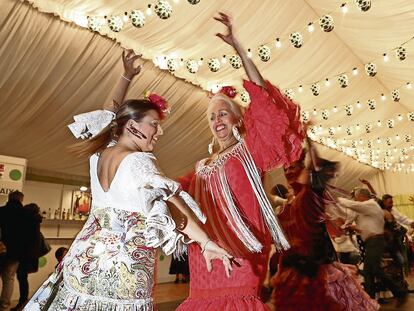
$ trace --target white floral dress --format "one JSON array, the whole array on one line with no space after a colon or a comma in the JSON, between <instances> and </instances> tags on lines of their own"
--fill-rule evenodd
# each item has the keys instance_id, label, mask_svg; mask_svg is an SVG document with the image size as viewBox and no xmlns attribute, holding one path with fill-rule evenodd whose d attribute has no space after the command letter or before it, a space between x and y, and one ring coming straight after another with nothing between
<instances>
[{"instance_id":1,"label":"white floral dress","mask_svg":"<svg viewBox=\"0 0 414 311\"><path fill-rule=\"evenodd\" d=\"M150 153L137 152L127 155L121 162L108 191L103 190L98 180L97 169L98 155L93 155L90 159L91 186L93 199L91 212L86 223L75 239L63 261L54 273L42 285L23 310L68 310L145 311L154 309L151 295L153 291L156 247L161 247L166 254L174 253L178 255L186 250L186 244L190 241L184 241L184 236L176 230L176 226L170 214L165 201L175 194L183 199L201 221L205 223L205 218L196 204L190 196L179 188L179 184L169 179L160 173L155 162L155 157Z\"/></svg>"}]
</instances>

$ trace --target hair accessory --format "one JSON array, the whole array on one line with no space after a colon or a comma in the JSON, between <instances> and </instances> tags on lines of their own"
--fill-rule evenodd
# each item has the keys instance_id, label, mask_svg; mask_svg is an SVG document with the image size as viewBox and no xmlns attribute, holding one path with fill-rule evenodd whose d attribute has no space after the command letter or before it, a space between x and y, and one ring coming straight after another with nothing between
<instances>
[{"instance_id":1,"label":"hair accessory","mask_svg":"<svg viewBox=\"0 0 414 311\"><path fill-rule=\"evenodd\" d=\"M220 93L221 93L229 97L230 98L235 98L237 92L235 88L231 86L224 86L217 92Z\"/></svg>"},{"instance_id":2,"label":"hair accessory","mask_svg":"<svg viewBox=\"0 0 414 311\"><path fill-rule=\"evenodd\" d=\"M169 108L166 100L162 97L154 93L147 91L144 97L157 106L162 114L163 118L166 114L169 114L170 112L170 108Z\"/></svg>"}]
</instances>

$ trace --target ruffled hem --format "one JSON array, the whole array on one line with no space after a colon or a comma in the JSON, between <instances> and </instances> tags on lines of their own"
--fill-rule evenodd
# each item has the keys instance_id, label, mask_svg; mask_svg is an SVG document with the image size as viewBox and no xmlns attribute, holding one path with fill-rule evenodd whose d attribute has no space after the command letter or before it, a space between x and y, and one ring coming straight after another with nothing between
<instances>
[{"instance_id":1,"label":"ruffled hem","mask_svg":"<svg viewBox=\"0 0 414 311\"><path fill-rule=\"evenodd\" d=\"M302 142L305 135L300 118L300 108L285 96L281 94L279 90L268 81L265 82L265 87L261 87L252 82L244 80L244 87L249 93L251 99L251 103L244 116L244 122L247 133L246 141L250 151L258 167L266 172L278 166L289 164L299 159L302 151Z\"/></svg>"},{"instance_id":2,"label":"ruffled hem","mask_svg":"<svg viewBox=\"0 0 414 311\"><path fill-rule=\"evenodd\" d=\"M94 310L117 311L152 311L154 310L152 298L142 299L132 299L128 300L118 299L112 299L104 297L97 297L84 294L80 294L72 290L63 283L60 286L57 294L51 303L48 310L55 311L53 310L90 311ZM45 289L46 293L39 292L35 295L38 299L33 299L25 306L24 310L37 311L43 310L51 293L50 290ZM43 297L43 300L38 298Z\"/></svg>"},{"instance_id":3,"label":"ruffled hem","mask_svg":"<svg viewBox=\"0 0 414 311\"><path fill-rule=\"evenodd\" d=\"M233 295L229 296L216 297L208 299L194 298L189 298L184 301L175 311L192 311L196 310L211 311L249 311L253 310L258 311L270 311L271 309L266 305L256 296L236 296Z\"/></svg>"},{"instance_id":4,"label":"ruffled hem","mask_svg":"<svg viewBox=\"0 0 414 311\"><path fill-rule=\"evenodd\" d=\"M283 268L278 273L273 280L275 290L273 294L273 300L277 310L295 311L298 310L321 311L374 311L379 309L379 305L372 299L368 295L352 274L350 270L340 263L334 262L335 263L320 266L317 277L313 279L300 275L294 268Z\"/></svg>"}]
</instances>

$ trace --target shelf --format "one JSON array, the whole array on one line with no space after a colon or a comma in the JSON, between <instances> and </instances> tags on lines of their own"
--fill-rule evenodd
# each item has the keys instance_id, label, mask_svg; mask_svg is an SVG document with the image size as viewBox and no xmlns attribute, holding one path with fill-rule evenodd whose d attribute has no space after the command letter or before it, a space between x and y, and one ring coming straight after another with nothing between
<instances>
[{"instance_id":1,"label":"shelf","mask_svg":"<svg viewBox=\"0 0 414 311\"><path fill-rule=\"evenodd\" d=\"M85 220L68 220L50 219L45 219L42 221L42 225L82 225L87 221Z\"/></svg>"}]
</instances>

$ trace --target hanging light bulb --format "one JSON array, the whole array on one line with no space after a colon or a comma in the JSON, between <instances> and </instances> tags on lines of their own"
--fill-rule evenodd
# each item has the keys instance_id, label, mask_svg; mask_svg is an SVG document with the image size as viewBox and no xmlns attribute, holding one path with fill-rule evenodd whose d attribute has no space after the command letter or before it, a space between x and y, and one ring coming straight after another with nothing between
<instances>
[{"instance_id":1,"label":"hanging light bulb","mask_svg":"<svg viewBox=\"0 0 414 311\"><path fill-rule=\"evenodd\" d=\"M317 110L315 108L313 111L313 115L317 116L315 115L317 115Z\"/></svg>"},{"instance_id":2,"label":"hanging light bulb","mask_svg":"<svg viewBox=\"0 0 414 311\"><path fill-rule=\"evenodd\" d=\"M281 40L280 42L280 38L276 38L276 43L275 44L276 48L280 48L282 45Z\"/></svg>"},{"instance_id":3,"label":"hanging light bulb","mask_svg":"<svg viewBox=\"0 0 414 311\"><path fill-rule=\"evenodd\" d=\"M380 138L376 138L378 139L376 140L379 145L381 143L381 139Z\"/></svg>"},{"instance_id":4,"label":"hanging light bulb","mask_svg":"<svg viewBox=\"0 0 414 311\"><path fill-rule=\"evenodd\" d=\"M312 33L313 32L315 28L313 24L313 22L310 22L307 27L308 32Z\"/></svg>"},{"instance_id":5,"label":"hanging light bulb","mask_svg":"<svg viewBox=\"0 0 414 311\"><path fill-rule=\"evenodd\" d=\"M148 4L148 8L146 9L146 13L148 16L152 15L152 13L151 4Z\"/></svg>"},{"instance_id":6,"label":"hanging light bulb","mask_svg":"<svg viewBox=\"0 0 414 311\"><path fill-rule=\"evenodd\" d=\"M400 113L397 118L400 122L401 121L403 120L403 117Z\"/></svg>"},{"instance_id":7,"label":"hanging light bulb","mask_svg":"<svg viewBox=\"0 0 414 311\"><path fill-rule=\"evenodd\" d=\"M389 58L387 54L385 53L384 52L383 57L384 62L388 62L389 60Z\"/></svg>"},{"instance_id":8,"label":"hanging light bulb","mask_svg":"<svg viewBox=\"0 0 414 311\"><path fill-rule=\"evenodd\" d=\"M221 60L222 63L225 64L227 60L226 58L226 54L225 56L224 54Z\"/></svg>"},{"instance_id":9,"label":"hanging light bulb","mask_svg":"<svg viewBox=\"0 0 414 311\"><path fill-rule=\"evenodd\" d=\"M251 49L249 48L247 53L247 57L251 58L252 56Z\"/></svg>"},{"instance_id":10,"label":"hanging light bulb","mask_svg":"<svg viewBox=\"0 0 414 311\"><path fill-rule=\"evenodd\" d=\"M356 125L356 130L360 130L361 128L359 124Z\"/></svg>"},{"instance_id":11,"label":"hanging light bulb","mask_svg":"<svg viewBox=\"0 0 414 311\"><path fill-rule=\"evenodd\" d=\"M397 139L395 140L400 140L400 137L398 133L395 138Z\"/></svg>"},{"instance_id":12,"label":"hanging light bulb","mask_svg":"<svg viewBox=\"0 0 414 311\"><path fill-rule=\"evenodd\" d=\"M355 66L355 69L354 67L352 71L353 75L358 75L358 70Z\"/></svg>"},{"instance_id":13,"label":"hanging light bulb","mask_svg":"<svg viewBox=\"0 0 414 311\"><path fill-rule=\"evenodd\" d=\"M341 6L341 10L343 14L346 14L348 11L348 7L346 3L343 3Z\"/></svg>"},{"instance_id":14,"label":"hanging light bulb","mask_svg":"<svg viewBox=\"0 0 414 311\"><path fill-rule=\"evenodd\" d=\"M386 100L386 96L383 94L381 94L381 100L384 101Z\"/></svg>"},{"instance_id":15,"label":"hanging light bulb","mask_svg":"<svg viewBox=\"0 0 414 311\"><path fill-rule=\"evenodd\" d=\"M198 59L198 65L201 66L203 65L203 59L202 57L199 61Z\"/></svg>"},{"instance_id":16,"label":"hanging light bulb","mask_svg":"<svg viewBox=\"0 0 414 311\"><path fill-rule=\"evenodd\" d=\"M341 131L342 127L343 126L339 125L338 124L337 131ZM344 139L345 142L343 143L346 143L346 140Z\"/></svg>"},{"instance_id":17,"label":"hanging light bulb","mask_svg":"<svg viewBox=\"0 0 414 311\"><path fill-rule=\"evenodd\" d=\"M325 82L325 86L329 87L330 86L330 82L328 78L326 78Z\"/></svg>"},{"instance_id":18,"label":"hanging light bulb","mask_svg":"<svg viewBox=\"0 0 414 311\"><path fill-rule=\"evenodd\" d=\"M361 108L362 105L361 104L359 101L357 101L356 106L357 108Z\"/></svg>"},{"instance_id":19,"label":"hanging light bulb","mask_svg":"<svg viewBox=\"0 0 414 311\"><path fill-rule=\"evenodd\" d=\"M123 20L125 23L128 22L129 18L128 16L128 12L125 12L123 18Z\"/></svg>"},{"instance_id":20,"label":"hanging light bulb","mask_svg":"<svg viewBox=\"0 0 414 311\"><path fill-rule=\"evenodd\" d=\"M302 93L303 91L303 87L301 84L298 89L298 92Z\"/></svg>"},{"instance_id":21,"label":"hanging light bulb","mask_svg":"<svg viewBox=\"0 0 414 311\"><path fill-rule=\"evenodd\" d=\"M380 127L382 126L381 120L378 120L377 122L377 126Z\"/></svg>"},{"instance_id":22,"label":"hanging light bulb","mask_svg":"<svg viewBox=\"0 0 414 311\"><path fill-rule=\"evenodd\" d=\"M409 82L407 82L406 87L408 89L412 89L412 84Z\"/></svg>"},{"instance_id":23,"label":"hanging light bulb","mask_svg":"<svg viewBox=\"0 0 414 311\"><path fill-rule=\"evenodd\" d=\"M338 110L337 106L334 106L333 111L335 114Z\"/></svg>"}]
</instances>

